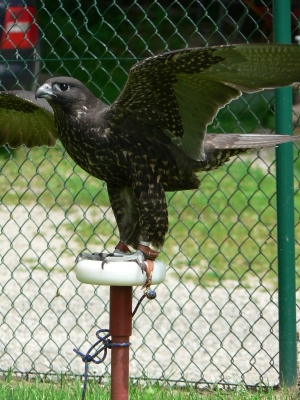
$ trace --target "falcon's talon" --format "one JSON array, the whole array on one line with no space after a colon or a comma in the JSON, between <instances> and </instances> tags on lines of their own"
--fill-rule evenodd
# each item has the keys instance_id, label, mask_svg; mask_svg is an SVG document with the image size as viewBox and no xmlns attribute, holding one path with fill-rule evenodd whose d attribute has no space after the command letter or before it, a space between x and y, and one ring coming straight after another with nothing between
<instances>
[{"instance_id":1,"label":"falcon's talon","mask_svg":"<svg viewBox=\"0 0 300 400\"><path fill-rule=\"evenodd\" d=\"M127 253L129 252L124 252L119 249L115 248L114 252L105 254L102 260L102 262L101 266L103 270L105 264L108 262L114 262L125 261L129 261L129 260L124 258L129 257L131 256Z\"/></svg>"},{"instance_id":2,"label":"falcon's talon","mask_svg":"<svg viewBox=\"0 0 300 400\"><path fill-rule=\"evenodd\" d=\"M116 248L113 253L109 253L105 254L101 253L93 253L93 255L102 255L104 258L101 259L102 263L101 264L101 268L103 269L105 264L111 262L127 262L134 261L140 266L142 273L146 273L146 282L141 288L145 290L145 294L149 289L152 282L152 274L154 266L154 260L147 257L143 251L139 250L135 252L124 252L117 248ZM147 246L149 250L146 251L153 256L152 251L158 254L159 253L154 251Z\"/></svg>"},{"instance_id":3,"label":"falcon's talon","mask_svg":"<svg viewBox=\"0 0 300 400\"><path fill-rule=\"evenodd\" d=\"M100 261L104 260L108 253L99 252L98 254L98 252L95 252L91 254L95 257L98 257Z\"/></svg>"},{"instance_id":4,"label":"falcon's talon","mask_svg":"<svg viewBox=\"0 0 300 400\"><path fill-rule=\"evenodd\" d=\"M77 264L80 259L83 260L87 260L102 261L105 256L105 254L103 253L95 253L89 254L91 253L87 253L81 252L76 258L76 262Z\"/></svg>"},{"instance_id":5,"label":"falcon's talon","mask_svg":"<svg viewBox=\"0 0 300 400\"><path fill-rule=\"evenodd\" d=\"M116 250L112 253L110 253L106 255L105 260L107 262L120 262L125 261L123 262L133 261L137 262L140 266L144 259L144 255L140 251L123 253L123 252L119 250Z\"/></svg>"}]
</instances>

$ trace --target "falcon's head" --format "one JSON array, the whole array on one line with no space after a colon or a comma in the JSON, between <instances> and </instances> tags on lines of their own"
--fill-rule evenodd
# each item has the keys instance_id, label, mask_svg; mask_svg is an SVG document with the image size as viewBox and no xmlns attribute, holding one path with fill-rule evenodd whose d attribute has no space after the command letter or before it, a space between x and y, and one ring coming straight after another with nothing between
<instances>
[{"instance_id":1,"label":"falcon's head","mask_svg":"<svg viewBox=\"0 0 300 400\"><path fill-rule=\"evenodd\" d=\"M58 108L69 114L78 113L79 110L87 110L96 106L99 107L100 100L96 98L86 86L78 80L70 77L56 77L49 79L41 86L36 90L36 98L42 98L46 99L55 111Z\"/></svg>"}]
</instances>

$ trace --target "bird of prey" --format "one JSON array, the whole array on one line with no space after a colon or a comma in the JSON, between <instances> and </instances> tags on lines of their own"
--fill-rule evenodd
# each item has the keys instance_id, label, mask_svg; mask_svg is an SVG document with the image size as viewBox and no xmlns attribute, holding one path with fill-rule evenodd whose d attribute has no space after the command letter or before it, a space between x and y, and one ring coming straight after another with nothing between
<instances>
[{"instance_id":1,"label":"bird of prey","mask_svg":"<svg viewBox=\"0 0 300 400\"><path fill-rule=\"evenodd\" d=\"M250 134L206 134L206 128L212 121L218 110L245 92L252 93L267 88L275 88L293 84L300 81L300 45L246 44L184 49L153 56L135 64L131 69L125 86L118 97L111 105L107 105L93 95L84 84L71 77L56 77L49 79L33 93L24 91L2 92L0 96L0 145L7 144L12 147L23 145L29 147L45 145L53 147L58 137L74 161L89 174L106 182L109 197L119 231L120 241L109 259L125 254L125 259L136 258L141 265L145 259L155 259L167 233L168 221L165 192L198 188L200 183L196 173L218 168L232 156L251 149L272 146L300 138L286 135ZM138 251L132 253L129 246Z\"/></svg>"}]
</instances>

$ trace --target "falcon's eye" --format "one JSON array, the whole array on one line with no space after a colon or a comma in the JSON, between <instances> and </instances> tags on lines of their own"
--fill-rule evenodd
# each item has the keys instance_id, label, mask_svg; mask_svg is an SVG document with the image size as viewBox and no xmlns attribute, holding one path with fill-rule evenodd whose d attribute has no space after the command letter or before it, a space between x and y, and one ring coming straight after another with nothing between
<instances>
[{"instance_id":1,"label":"falcon's eye","mask_svg":"<svg viewBox=\"0 0 300 400\"><path fill-rule=\"evenodd\" d=\"M56 83L52 85L54 86L53 87L59 91L67 91L71 88L70 87L68 84L62 83L58 84L60 83Z\"/></svg>"}]
</instances>

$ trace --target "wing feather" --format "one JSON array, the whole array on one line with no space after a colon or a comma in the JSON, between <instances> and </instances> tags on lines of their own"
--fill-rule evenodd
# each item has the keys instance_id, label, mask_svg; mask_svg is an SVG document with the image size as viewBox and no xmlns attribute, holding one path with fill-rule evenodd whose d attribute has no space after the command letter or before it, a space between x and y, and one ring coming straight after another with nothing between
<instances>
[{"instance_id":1,"label":"wing feather","mask_svg":"<svg viewBox=\"0 0 300 400\"><path fill-rule=\"evenodd\" d=\"M296 45L264 44L243 44L235 45L185 49L162 54L149 58L134 65L131 70L123 90L108 112L116 119L120 127L129 134L136 134L134 127L138 130L139 134L149 135L158 134L163 135L185 151L188 156L196 160L201 160L204 156L203 144L207 125L213 120L219 109L241 95L243 91L254 92L267 88L274 88L289 85L300 80L300 46ZM154 130L146 127L159 128Z\"/></svg>"},{"instance_id":2,"label":"wing feather","mask_svg":"<svg viewBox=\"0 0 300 400\"><path fill-rule=\"evenodd\" d=\"M40 99L36 100L33 92L23 91L11 91L9 92L0 92L0 146L7 144L9 147L14 148L24 145L29 148L45 145L49 147L55 146L57 137L57 133L54 123L54 117L52 109L46 100Z\"/></svg>"}]
</instances>

